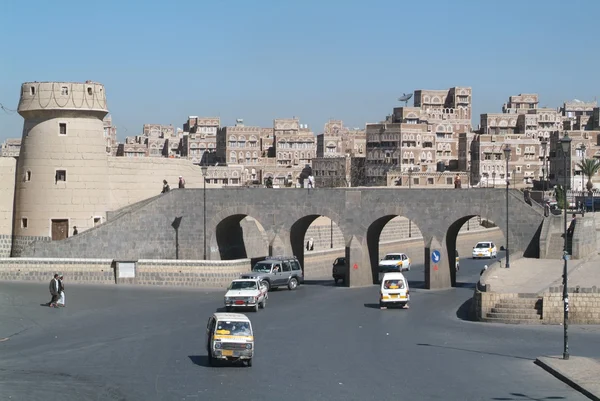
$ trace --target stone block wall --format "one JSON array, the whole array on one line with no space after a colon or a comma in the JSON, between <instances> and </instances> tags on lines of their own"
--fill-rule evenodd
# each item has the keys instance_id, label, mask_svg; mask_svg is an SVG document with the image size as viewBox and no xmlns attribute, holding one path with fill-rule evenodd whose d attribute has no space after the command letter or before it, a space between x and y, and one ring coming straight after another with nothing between
<instances>
[{"instance_id":1,"label":"stone block wall","mask_svg":"<svg viewBox=\"0 0 600 401\"><path fill-rule=\"evenodd\" d=\"M14 191L16 175L16 158L10 157L0 157L0 257L10 257L13 229L13 213Z\"/></svg>"},{"instance_id":2,"label":"stone block wall","mask_svg":"<svg viewBox=\"0 0 600 401\"><path fill-rule=\"evenodd\" d=\"M120 279L115 276L115 262L111 259L58 259L36 258L0 258L0 280L11 281L34 281L49 282L55 273L62 273L65 277L65 283L75 282L89 284L112 284L121 283L125 284L183 286L205 288L225 288L242 273L251 271L250 259L222 261L192 261L170 260L139 260L136 265L136 277L132 279Z\"/></svg>"},{"instance_id":3,"label":"stone block wall","mask_svg":"<svg viewBox=\"0 0 600 401\"><path fill-rule=\"evenodd\" d=\"M600 288L594 287L589 288L569 288L569 322L573 324L600 324ZM563 322L564 311L564 307L562 295L562 287L552 287L549 292L543 295L543 302L542 317L544 323L553 324L559 324Z\"/></svg>"},{"instance_id":4,"label":"stone block wall","mask_svg":"<svg viewBox=\"0 0 600 401\"><path fill-rule=\"evenodd\" d=\"M597 240L596 235L597 233L595 221L595 217L589 214L584 217L577 217L575 228L572 239L572 259L583 259L593 254L597 253Z\"/></svg>"},{"instance_id":5,"label":"stone block wall","mask_svg":"<svg viewBox=\"0 0 600 401\"><path fill-rule=\"evenodd\" d=\"M238 260L216 261L193 261L171 260L138 260L136 267L136 274L135 283L145 285L158 285L179 286L209 288L224 288L228 287L232 280L240 277L240 274L249 272L251 269L250 259L242 259Z\"/></svg>"},{"instance_id":6,"label":"stone block wall","mask_svg":"<svg viewBox=\"0 0 600 401\"><path fill-rule=\"evenodd\" d=\"M476 320L481 320L485 318L491 311L497 304L504 300L515 299L519 298L519 294L515 293L498 293L492 292L480 291L476 289L474 294L472 307L471 311L472 313L472 317Z\"/></svg>"},{"instance_id":7,"label":"stone block wall","mask_svg":"<svg viewBox=\"0 0 600 401\"><path fill-rule=\"evenodd\" d=\"M35 281L49 282L55 273L62 273L65 277L65 287L70 282L76 282L92 284L115 284L115 277L112 259L55 259L33 258L0 258L0 280Z\"/></svg>"}]
</instances>

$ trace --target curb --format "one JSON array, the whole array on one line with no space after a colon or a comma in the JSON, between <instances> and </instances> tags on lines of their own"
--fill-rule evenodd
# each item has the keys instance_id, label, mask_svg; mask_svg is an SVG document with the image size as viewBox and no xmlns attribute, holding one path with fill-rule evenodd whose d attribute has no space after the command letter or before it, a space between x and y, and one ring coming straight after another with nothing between
<instances>
[{"instance_id":1,"label":"curb","mask_svg":"<svg viewBox=\"0 0 600 401\"><path fill-rule=\"evenodd\" d=\"M551 366L547 363L542 358L536 358L534 364L540 367L555 377L571 387L577 391L583 394L592 400L596 401L600 401L600 394L595 394L585 388L567 376L557 369Z\"/></svg>"}]
</instances>

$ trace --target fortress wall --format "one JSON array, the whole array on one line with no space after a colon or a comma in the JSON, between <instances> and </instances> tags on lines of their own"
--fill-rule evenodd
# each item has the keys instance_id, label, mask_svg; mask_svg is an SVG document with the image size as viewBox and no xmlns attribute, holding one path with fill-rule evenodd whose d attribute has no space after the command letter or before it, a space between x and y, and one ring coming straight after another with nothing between
<instances>
[{"instance_id":1,"label":"fortress wall","mask_svg":"<svg viewBox=\"0 0 600 401\"><path fill-rule=\"evenodd\" d=\"M187 159L176 159L149 157L141 158L116 157L108 157L110 196L110 209L114 211L126 206L160 194L163 186L163 179L167 180L171 189L178 189L178 176L183 176L186 182L186 188L203 188L203 182L202 169ZM215 184L207 184L206 188L217 188L222 186ZM215 171L208 170L209 179Z\"/></svg>"},{"instance_id":2,"label":"fortress wall","mask_svg":"<svg viewBox=\"0 0 600 401\"><path fill-rule=\"evenodd\" d=\"M16 169L16 159L12 157L0 157L0 257L10 257L12 243L14 192Z\"/></svg>"}]
</instances>

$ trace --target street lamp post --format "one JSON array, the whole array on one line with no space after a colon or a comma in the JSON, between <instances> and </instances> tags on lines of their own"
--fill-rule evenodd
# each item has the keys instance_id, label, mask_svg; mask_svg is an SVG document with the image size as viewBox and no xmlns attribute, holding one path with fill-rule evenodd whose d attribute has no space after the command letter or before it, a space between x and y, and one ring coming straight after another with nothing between
<instances>
[{"instance_id":1,"label":"street lamp post","mask_svg":"<svg viewBox=\"0 0 600 401\"><path fill-rule=\"evenodd\" d=\"M505 156L506 162L506 245L505 249L506 255L506 268L510 268L510 262L509 241L509 190L510 182L508 178L509 166L510 157L511 153L510 145L506 144L503 150Z\"/></svg>"},{"instance_id":2,"label":"street lamp post","mask_svg":"<svg viewBox=\"0 0 600 401\"><path fill-rule=\"evenodd\" d=\"M564 337L563 360L569 360L568 340L568 330L569 308L568 289L567 260L568 253L567 246L568 248L567 223L567 200L566 191L568 175L567 166L567 158L570 153L571 138L566 133L565 136L560 140L562 148L564 160L563 162L564 176L564 184L565 188L564 191L565 196L563 201L564 209L564 242L563 257L564 261L563 272L563 295L564 313L563 320Z\"/></svg>"},{"instance_id":3,"label":"street lamp post","mask_svg":"<svg viewBox=\"0 0 600 401\"><path fill-rule=\"evenodd\" d=\"M412 179L413 168L411 167L410 166L408 170L409 176L409 189L411 189ZM411 238L412 236L412 223L410 219L409 220L409 228L408 237Z\"/></svg>"},{"instance_id":4,"label":"street lamp post","mask_svg":"<svg viewBox=\"0 0 600 401\"><path fill-rule=\"evenodd\" d=\"M206 226L206 178L208 166L204 165L201 167L203 179L203 260L207 260L207 249Z\"/></svg>"},{"instance_id":5,"label":"street lamp post","mask_svg":"<svg viewBox=\"0 0 600 401\"><path fill-rule=\"evenodd\" d=\"M542 151L543 149L542 171L542 183L543 197L543 201L545 201L546 193L546 173L547 175L546 166L546 155L548 143L545 139L541 143Z\"/></svg>"},{"instance_id":6,"label":"street lamp post","mask_svg":"<svg viewBox=\"0 0 600 401\"><path fill-rule=\"evenodd\" d=\"M582 144L580 150L581 148L581 163L583 164L585 160L585 154L586 148L585 144ZM584 184L585 177L582 169L581 173L582 179L582 192L583 194L585 190L584 188L585 182Z\"/></svg>"}]
</instances>

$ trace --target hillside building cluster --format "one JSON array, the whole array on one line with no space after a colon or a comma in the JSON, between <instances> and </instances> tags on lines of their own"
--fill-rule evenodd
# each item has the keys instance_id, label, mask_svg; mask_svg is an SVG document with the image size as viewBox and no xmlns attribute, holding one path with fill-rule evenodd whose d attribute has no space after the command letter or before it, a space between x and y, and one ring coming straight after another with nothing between
<instances>
[{"instance_id":1,"label":"hillside building cluster","mask_svg":"<svg viewBox=\"0 0 600 401\"><path fill-rule=\"evenodd\" d=\"M206 178L208 183L221 186L263 185L269 178L275 187L300 185L301 172L310 166L317 187L358 186L452 186L457 174L467 186L505 186L507 178L515 187L527 187L546 180L552 183L562 182L566 173L556 155L559 140L566 132L573 140L568 171L571 189L583 189L584 179L577 164L585 158L600 158L600 112L596 102L569 101L557 108L539 107L538 94L522 94L511 96L498 113L481 114L479 127L472 127L472 89L468 87L455 87L445 90L414 90L413 106L396 107L380 123L367 123L364 129L345 127L342 120L329 120L317 135L297 118L274 119L272 127L248 125L238 118L233 126L222 126L219 117L189 116L181 128L157 124L144 124L140 135L126 137L123 143L117 142L117 130L109 114L102 120L107 154L116 157L185 159L196 165L211 165L216 173ZM18 157L21 140L10 138L1 145L0 156ZM502 149L507 145L513 149L507 175Z\"/></svg>"}]
</instances>

